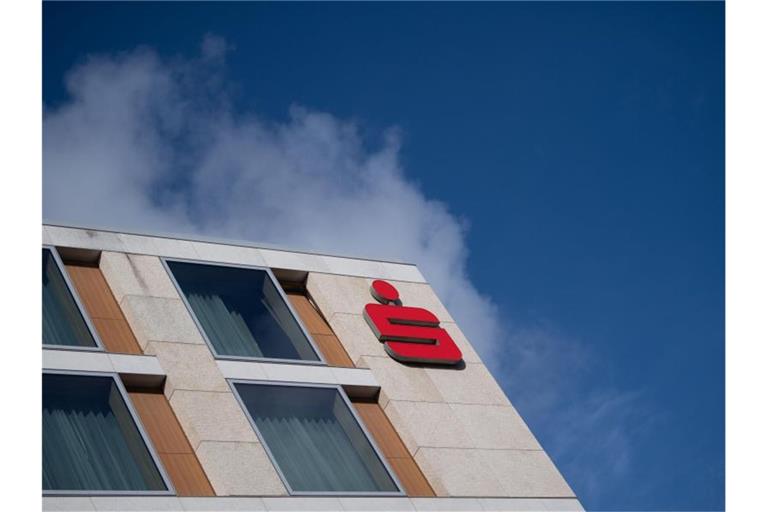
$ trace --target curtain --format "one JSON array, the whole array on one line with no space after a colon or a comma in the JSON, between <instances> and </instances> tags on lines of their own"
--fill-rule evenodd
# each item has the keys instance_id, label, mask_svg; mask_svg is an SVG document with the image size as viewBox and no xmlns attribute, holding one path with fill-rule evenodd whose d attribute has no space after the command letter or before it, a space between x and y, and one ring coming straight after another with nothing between
<instances>
[{"instance_id":1,"label":"curtain","mask_svg":"<svg viewBox=\"0 0 768 512\"><path fill-rule=\"evenodd\" d=\"M269 313L274 322L286 335L293 348L301 360L319 360L310 343L308 343L299 325L282 297L275 286L265 274L262 289L262 303L264 307Z\"/></svg>"},{"instance_id":2,"label":"curtain","mask_svg":"<svg viewBox=\"0 0 768 512\"><path fill-rule=\"evenodd\" d=\"M128 490L142 491L167 489L112 377L95 377L53 374L43 374L43 490L123 491Z\"/></svg>"},{"instance_id":3,"label":"curtain","mask_svg":"<svg viewBox=\"0 0 768 512\"><path fill-rule=\"evenodd\" d=\"M294 491L337 492L372 492L397 491L397 488L340 395L336 389L238 384L237 389L278 465Z\"/></svg>"},{"instance_id":4,"label":"curtain","mask_svg":"<svg viewBox=\"0 0 768 512\"><path fill-rule=\"evenodd\" d=\"M42 300L43 304L43 343L53 345L82 346L97 346L79 310L51 251L43 248L42 276L43 284Z\"/></svg>"},{"instance_id":5,"label":"curtain","mask_svg":"<svg viewBox=\"0 0 768 512\"><path fill-rule=\"evenodd\" d=\"M258 343L254 338L248 326L240 313L236 311L230 311L219 295L205 295L197 293L190 293L187 298L199 321L218 354L234 356L257 357L265 357Z\"/></svg>"},{"instance_id":6,"label":"curtain","mask_svg":"<svg viewBox=\"0 0 768 512\"><path fill-rule=\"evenodd\" d=\"M175 262L169 262L169 267L208 338L218 354L232 356L287 359L319 360L276 287L264 270Z\"/></svg>"}]
</instances>

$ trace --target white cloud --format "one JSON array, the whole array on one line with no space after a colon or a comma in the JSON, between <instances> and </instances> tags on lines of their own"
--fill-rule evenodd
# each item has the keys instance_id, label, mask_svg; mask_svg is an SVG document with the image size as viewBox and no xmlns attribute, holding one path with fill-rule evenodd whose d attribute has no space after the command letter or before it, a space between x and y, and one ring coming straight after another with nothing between
<instances>
[{"instance_id":1,"label":"white cloud","mask_svg":"<svg viewBox=\"0 0 768 512\"><path fill-rule=\"evenodd\" d=\"M496 304L473 285L468 276L465 223L450 212L447 205L429 197L407 176L399 161L399 138L396 128L384 133L377 147L365 144L355 123L299 106L291 106L286 122L274 122L232 109L224 67L228 43L210 34L203 40L199 59L166 61L147 48L124 54L90 58L70 72L66 84L71 100L47 112L44 119L44 216L46 220L138 230L201 234L281 244L292 247L377 258L393 258L417 263L475 346L532 422L571 426L565 434L547 429L539 432L565 460L603 432L614 432L611 446L629 456L630 448L621 424L636 401L632 396L596 390L580 396L577 392L588 368L594 366L583 347L539 329L518 329L507 316L503 321Z\"/></svg>"},{"instance_id":2,"label":"white cloud","mask_svg":"<svg viewBox=\"0 0 768 512\"><path fill-rule=\"evenodd\" d=\"M270 123L250 114L231 111L220 67L227 43L208 35L202 44L202 57L194 61L167 63L147 49L119 56L91 58L71 72L66 82L71 101L46 114L44 124L44 218L52 220L161 231L192 232L280 244L298 248L381 258L393 258L417 263L484 354L489 354L499 327L494 305L469 282L466 270L467 251L462 223L439 201L429 199L405 176L398 160L399 141L396 129L388 131L377 148L365 148L356 125L324 113L292 105L286 123Z\"/></svg>"}]
</instances>

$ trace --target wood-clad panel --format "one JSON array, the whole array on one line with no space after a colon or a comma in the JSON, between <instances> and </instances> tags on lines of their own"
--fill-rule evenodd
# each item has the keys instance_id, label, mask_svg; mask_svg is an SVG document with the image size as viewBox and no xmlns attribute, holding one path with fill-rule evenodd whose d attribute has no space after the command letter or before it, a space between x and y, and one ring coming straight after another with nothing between
<instances>
[{"instance_id":1,"label":"wood-clad panel","mask_svg":"<svg viewBox=\"0 0 768 512\"><path fill-rule=\"evenodd\" d=\"M306 296L303 292L289 291L287 295L302 322L309 332L318 348L322 353L327 363L332 366L341 367L354 367L354 364L341 343L325 320Z\"/></svg>"},{"instance_id":2,"label":"wood-clad panel","mask_svg":"<svg viewBox=\"0 0 768 512\"><path fill-rule=\"evenodd\" d=\"M136 409L141 411L142 422L145 429L151 438L156 449L160 452L178 454L191 453L191 447L181 428L175 428L177 420L167 401L166 397L159 392L132 391L129 393Z\"/></svg>"},{"instance_id":3,"label":"wood-clad panel","mask_svg":"<svg viewBox=\"0 0 768 512\"><path fill-rule=\"evenodd\" d=\"M427 480L403 443L395 429L378 403L369 401L353 400L353 404L366 428L374 439L378 447L397 476L407 495L414 497L431 497L436 495Z\"/></svg>"},{"instance_id":4,"label":"wood-clad panel","mask_svg":"<svg viewBox=\"0 0 768 512\"><path fill-rule=\"evenodd\" d=\"M288 292L288 297L291 302L293 307L299 315L308 331L312 334L329 335L333 335L333 332L328 324L302 292Z\"/></svg>"},{"instance_id":5,"label":"wood-clad panel","mask_svg":"<svg viewBox=\"0 0 768 512\"><path fill-rule=\"evenodd\" d=\"M166 398L160 390L128 389L129 396L154 447L176 491L179 496L215 496L214 491Z\"/></svg>"},{"instance_id":6,"label":"wood-clad panel","mask_svg":"<svg viewBox=\"0 0 768 512\"><path fill-rule=\"evenodd\" d=\"M404 458L389 458L388 461L393 470L397 475L407 495L411 497L433 497L436 495L427 480L414 460L410 457Z\"/></svg>"},{"instance_id":7,"label":"wood-clad panel","mask_svg":"<svg viewBox=\"0 0 768 512\"><path fill-rule=\"evenodd\" d=\"M142 354L134 336L130 328L124 319L95 318L91 318L93 324L103 342L109 352L136 354Z\"/></svg>"},{"instance_id":8,"label":"wood-clad panel","mask_svg":"<svg viewBox=\"0 0 768 512\"><path fill-rule=\"evenodd\" d=\"M355 367L341 343L335 335L331 335L311 334L315 342L319 349L323 354L326 361L330 366L341 367Z\"/></svg>"},{"instance_id":9,"label":"wood-clad panel","mask_svg":"<svg viewBox=\"0 0 768 512\"><path fill-rule=\"evenodd\" d=\"M99 268L94 266L87 266L71 264L65 264L66 268L70 278L76 287L81 300L91 317L96 318L103 318L118 319L122 318L122 313L111 292Z\"/></svg>"},{"instance_id":10,"label":"wood-clad panel","mask_svg":"<svg viewBox=\"0 0 768 512\"><path fill-rule=\"evenodd\" d=\"M357 402L353 402L358 414L365 424L368 430L374 438L379 448L385 457L389 458L393 457L404 458L410 457L410 454L384 412L378 403L364 402Z\"/></svg>"},{"instance_id":11,"label":"wood-clad panel","mask_svg":"<svg viewBox=\"0 0 768 512\"><path fill-rule=\"evenodd\" d=\"M194 453L162 453L161 456L164 466L172 481L178 496L216 496L199 462Z\"/></svg>"},{"instance_id":12,"label":"wood-clad panel","mask_svg":"<svg viewBox=\"0 0 768 512\"><path fill-rule=\"evenodd\" d=\"M107 351L119 353L142 354L141 349L99 268L96 266L65 261L66 270L80 298L82 303Z\"/></svg>"}]
</instances>

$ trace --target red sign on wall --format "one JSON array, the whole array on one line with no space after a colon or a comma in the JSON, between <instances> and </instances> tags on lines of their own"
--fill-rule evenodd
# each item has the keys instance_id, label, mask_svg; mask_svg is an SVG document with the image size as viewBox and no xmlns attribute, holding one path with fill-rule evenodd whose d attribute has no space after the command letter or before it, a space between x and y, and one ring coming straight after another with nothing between
<instances>
[{"instance_id":1,"label":"red sign on wall","mask_svg":"<svg viewBox=\"0 0 768 512\"><path fill-rule=\"evenodd\" d=\"M423 308L402 306L397 289L385 280L375 280L371 286L371 294L379 303L368 303L364 309L364 317L380 341L384 343L385 349L390 356L399 361L454 365L462 361L462 353L447 331L439 327L439 321L433 313Z\"/></svg>"}]
</instances>

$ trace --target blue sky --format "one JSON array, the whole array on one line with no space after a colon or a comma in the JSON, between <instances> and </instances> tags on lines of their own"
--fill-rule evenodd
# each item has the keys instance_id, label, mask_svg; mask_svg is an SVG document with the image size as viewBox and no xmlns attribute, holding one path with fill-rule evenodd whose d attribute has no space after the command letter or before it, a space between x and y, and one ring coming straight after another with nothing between
<instances>
[{"instance_id":1,"label":"blue sky","mask_svg":"<svg viewBox=\"0 0 768 512\"><path fill-rule=\"evenodd\" d=\"M312 158L305 163L319 186L336 185L340 212L349 213L382 200L378 216L395 225L425 218L411 238L398 233L399 256L431 267L452 312L471 327L501 384L588 510L720 510L724 502L724 4L715 2L650 2L465 4L45 3L43 40L44 160L44 214L52 219L148 229L199 231L311 246L324 243L254 224L255 212L232 190L216 188L217 176L234 177L244 191L259 186L276 195L282 185L241 163L302 147ZM79 189L58 193L71 172L62 162L100 162L87 181L97 181L107 201L120 202L119 189L135 192L134 201L110 212L74 199ZM111 136L93 147L83 141L128 123L156 125L149 144L139 134L121 146ZM366 232L362 225L335 246L380 254L375 241L361 248ZM381 173L386 196L373 192L368 173ZM233 158L226 168L197 165L199 159ZM303 164L297 156L278 163L292 169ZM140 114L121 108L140 97ZM295 226L308 217L290 217L280 227ZM249 139L268 149L253 154ZM166 91L160 102L149 89ZM138 153L134 167L121 165Z\"/></svg>"}]
</instances>

